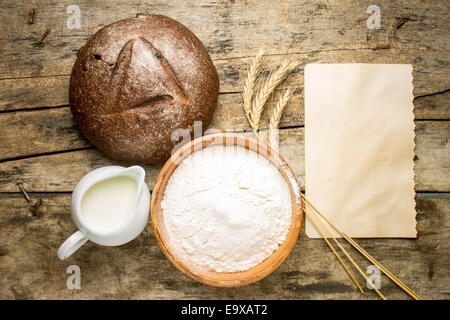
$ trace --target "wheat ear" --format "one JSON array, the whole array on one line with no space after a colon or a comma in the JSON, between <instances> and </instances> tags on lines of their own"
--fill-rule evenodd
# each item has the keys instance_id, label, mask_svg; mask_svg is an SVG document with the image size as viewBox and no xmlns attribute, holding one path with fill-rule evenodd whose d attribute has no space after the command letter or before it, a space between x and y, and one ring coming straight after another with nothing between
<instances>
[{"instance_id":1,"label":"wheat ear","mask_svg":"<svg viewBox=\"0 0 450 320\"><path fill-rule=\"evenodd\" d=\"M261 86L252 102L252 108L251 106L250 116L256 129L256 135L259 127L261 116L265 105L270 96L274 91L279 84L284 80L287 75L301 64L297 62L292 62L288 63L286 62L281 64L279 68L269 76L267 80Z\"/></svg>"},{"instance_id":2,"label":"wheat ear","mask_svg":"<svg viewBox=\"0 0 450 320\"><path fill-rule=\"evenodd\" d=\"M260 73L261 65L261 61L264 54L264 51L259 51L257 55L253 59L249 68L246 79L245 78L243 89L243 98L244 110L248 121L251 127L256 134L258 129L255 125L253 118L251 117L252 99L255 89L255 85L258 77Z\"/></svg>"},{"instance_id":3,"label":"wheat ear","mask_svg":"<svg viewBox=\"0 0 450 320\"><path fill-rule=\"evenodd\" d=\"M280 96L276 104L272 109L271 114L269 120L269 125L268 136L267 141L270 146L275 147L277 146L278 129L282 113L285 107L292 96L295 90L296 89L287 89L282 96Z\"/></svg>"}]
</instances>

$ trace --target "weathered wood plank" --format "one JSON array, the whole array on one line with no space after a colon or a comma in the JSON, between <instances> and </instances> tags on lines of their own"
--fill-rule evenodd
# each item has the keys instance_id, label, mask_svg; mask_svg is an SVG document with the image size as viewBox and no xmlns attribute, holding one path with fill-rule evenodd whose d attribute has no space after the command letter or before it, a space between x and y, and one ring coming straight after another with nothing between
<instances>
[{"instance_id":1,"label":"weathered wood plank","mask_svg":"<svg viewBox=\"0 0 450 320\"><path fill-rule=\"evenodd\" d=\"M446 90L446 91L439 93L414 98L414 111L416 119L443 119L450 120L450 90Z\"/></svg>"},{"instance_id":2,"label":"weathered wood plank","mask_svg":"<svg viewBox=\"0 0 450 320\"><path fill-rule=\"evenodd\" d=\"M30 111L0 114L0 159L19 157L34 154L41 153L54 152L60 150L67 150L89 146L87 142L78 130L70 112L69 108L57 108L57 109Z\"/></svg>"},{"instance_id":3,"label":"weathered wood plank","mask_svg":"<svg viewBox=\"0 0 450 320\"><path fill-rule=\"evenodd\" d=\"M96 168L111 165L131 166L132 164L111 159L107 157L97 149L90 149L79 151L69 152L1 163L0 164L0 192L19 192L18 186L14 184L21 180L28 192L67 192L71 192L79 180L87 173ZM142 165L146 171L146 180L152 190L161 166Z\"/></svg>"},{"instance_id":4,"label":"weathered wood plank","mask_svg":"<svg viewBox=\"0 0 450 320\"><path fill-rule=\"evenodd\" d=\"M28 191L36 192L70 192L81 177L89 171L98 167L115 164L124 165L130 165L130 163L125 163L112 160L105 156L96 149L92 149L30 158L0 163L0 192L18 192L16 182L23 181ZM417 191L435 191L448 192L450 188L450 147L448 143L450 136L450 122L444 121L417 121L416 126L416 140L415 179ZM304 128L292 128L280 130L280 152L292 167L302 188L304 187ZM145 166L147 173L147 181L151 189L152 188L160 168L159 166ZM58 139L64 139L60 134Z\"/></svg>"},{"instance_id":5,"label":"weathered wood plank","mask_svg":"<svg viewBox=\"0 0 450 320\"><path fill-rule=\"evenodd\" d=\"M55 106L68 105L68 90L70 77L66 75L64 76L42 77L37 77L18 79L12 79L0 80L0 111L11 111L21 109L31 109L37 107L50 107Z\"/></svg>"},{"instance_id":6,"label":"weathered wood plank","mask_svg":"<svg viewBox=\"0 0 450 320\"><path fill-rule=\"evenodd\" d=\"M214 59L248 56L254 54L255 44L269 53L293 53L304 52L304 48L313 51L348 49L377 48L383 45L382 49L424 46L430 51L435 48L448 49L448 43L434 40L449 38L446 31L448 4L441 1L428 1L400 6L385 0L378 3L383 13L383 29L375 34L367 33L367 4L356 1L332 1L324 2L291 0L280 3L267 0L263 1L254 0L245 2L203 1L186 1L171 3L164 1L154 1L150 3L123 1L112 3L107 1L85 2L79 4L81 12L81 29L68 29L66 8L73 3L68 0L55 2L48 0L37 3L30 2L26 5L10 0L1 2L1 17L4 27L3 35L0 41L0 45L8 54L5 63L0 66L0 74L2 78L13 78L29 76L34 72L44 75L67 74L73 63L73 54L92 34L105 25L141 12L166 14L185 24L201 39ZM47 28L52 31L46 38L43 47L35 45ZM29 11L32 7L36 8L35 24L27 24ZM402 17L410 20L399 29L398 23ZM352 9L352 15L348 15L348 9Z\"/></svg>"},{"instance_id":7,"label":"weathered wood plank","mask_svg":"<svg viewBox=\"0 0 450 320\"><path fill-rule=\"evenodd\" d=\"M25 111L0 113L0 160L37 154L67 150L88 146L87 142L80 134L73 119L68 106L64 107ZM210 127L222 130L248 130L249 126L242 108L241 93L221 94ZM417 113L427 119L438 117L438 119L450 119L450 108L445 104L450 103L450 92L445 92L441 94L419 98L415 101ZM300 88L288 104L281 120L280 127L304 126L304 109L303 90ZM266 113L262 117L261 127L266 129ZM270 101L265 111L270 110ZM436 103L435 99L439 99L440 103ZM443 133L443 138L449 137Z\"/></svg>"},{"instance_id":8,"label":"weathered wood plank","mask_svg":"<svg viewBox=\"0 0 450 320\"><path fill-rule=\"evenodd\" d=\"M207 286L192 280L173 267L163 254L155 241L150 224L138 238L125 245L117 247L102 247L89 242L66 261L60 261L56 256L57 247L76 229L70 217L70 194L32 194L33 199L42 198L43 204L38 217L31 217L24 199L20 194L0 194L0 274L0 299L9 299L85 298L94 299L128 298L147 299L197 298L208 299L247 299L251 297L255 299L377 299L376 295L368 289L366 295L361 296L324 242L317 239L308 239L303 232L296 246L287 260L270 276L254 284L229 290ZM419 239L415 240L395 239L362 239L357 241L397 276L425 299L450 299L447 281L450 262L448 255L450 231L450 199L417 199ZM74 264L81 268L81 290L70 290L66 288L67 273L65 268ZM407 295L383 276L380 287L389 299L407 299ZM356 259L363 266L369 265L365 260Z\"/></svg>"},{"instance_id":9,"label":"weathered wood plank","mask_svg":"<svg viewBox=\"0 0 450 320\"><path fill-rule=\"evenodd\" d=\"M0 84L3 82L6 86L0 86L0 111L12 111L20 109L30 109L42 107L52 107L68 105L68 85L69 77L64 76L53 78L35 78L16 80L0 80ZM414 100L414 111L416 120L427 119L450 119L450 91L448 90L434 94L422 96L417 96ZM246 124L246 120L242 111L242 96L240 92L234 93L220 94L217 107L215 113L212 126L217 127L217 123L221 123L226 127L230 128L237 127L244 127ZM283 114L281 121L281 126L288 126L303 125L304 120L303 69L301 69L289 77L285 84L280 87L276 94L280 93L286 85L298 87L290 101ZM264 128L266 124L266 114L261 122ZM245 74L244 68L241 75L235 77L237 79ZM226 75L223 75L221 82L226 81ZM267 109L269 109L271 102L269 101Z\"/></svg>"},{"instance_id":10,"label":"weathered wood plank","mask_svg":"<svg viewBox=\"0 0 450 320\"><path fill-rule=\"evenodd\" d=\"M449 191L450 183L450 122L446 121L442 122L436 122L435 125L429 125L429 122L419 120L416 124L415 132L416 130L415 165L415 176L416 186L421 185L419 190L438 191ZM427 160L433 158L432 163ZM438 175L442 175L440 178Z\"/></svg>"},{"instance_id":11,"label":"weathered wood plank","mask_svg":"<svg viewBox=\"0 0 450 320\"><path fill-rule=\"evenodd\" d=\"M13 112L15 113L0 113L0 159L19 157L40 153L51 152L89 146L83 138L79 139L80 135L73 120L68 107L63 108ZM233 94L220 94L218 104L210 127L222 129L243 130L248 129L248 124L242 108L241 93ZM441 94L416 98L415 103L416 119L450 119L450 92L445 92ZM299 88L288 104L283 114L280 125L281 127L304 126L304 109L303 90ZM264 113L261 124L262 129L266 127L267 114ZM270 109L270 100L266 109Z\"/></svg>"},{"instance_id":12,"label":"weathered wood plank","mask_svg":"<svg viewBox=\"0 0 450 320\"><path fill-rule=\"evenodd\" d=\"M89 149L80 151L68 152L11 161L0 163L0 192L18 192L18 187L14 184L21 181L29 192L71 192L78 181L89 171L99 167L110 165L118 165L127 166L133 164L119 161L112 160L96 149ZM303 128L281 130L280 137L280 152L291 165L296 174L303 188L304 165L303 158L304 160ZM152 190L161 166L144 165L147 176L146 180L151 190Z\"/></svg>"},{"instance_id":13,"label":"weathered wood plank","mask_svg":"<svg viewBox=\"0 0 450 320\"><path fill-rule=\"evenodd\" d=\"M448 89L450 88L450 78L447 73L445 65L441 63L436 63L435 59L446 54L442 52L433 54L424 50L413 49L409 51L393 49L387 52L378 50L363 49L361 50L348 50L313 52L306 54L288 54L274 55L266 57L265 70L273 70L280 63L285 60L296 61L302 61L302 66L291 75L286 83L280 87L293 86L299 88L297 95L302 99L303 79L303 67L308 63L412 63L414 68L414 95L418 97L416 101L416 117L430 119L430 111L422 105L432 104L428 107L432 112L434 118L450 118ZM11 111L19 109L30 109L45 106L54 106L69 105L68 92L69 74L60 76L44 76L14 79L0 79L0 111ZM240 58L236 59L224 60L214 62L219 75L221 93L237 93L242 91L242 81L246 74L250 58ZM424 57L417 63L415 62L417 55ZM419 97L424 95L430 95L441 92L441 94L428 97ZM430 73L434 74L430 78Z\"/></svg>"},{"instance_id":14,"label":"weathered wood plank","mask_svg":"<svg viewBox=\"0 0 450 320\"><path fill-rule=\"evenodd\" d=\"M163 13L178 19L192 29L206 45L214 60L220 76L221 92L236 92L241 90L241 81L248 64L248 57L254 55L259 48L272 55L272 64L288 59L299 59L305 63L316 62L337 62L412 63L415 70L415 95L422 95L449 90L450 80L447 71L449 56L449 37L446 14L449 4L439 1L427 1L401 7L384 0L378 4L383 10L383 28L369 33L366 27L366 5L357 1L332 1L327 3L288 1L280 3L267 0L235 3L213 1L205 2L190 1L174 4L154 2L146 4L123 1L116 3L92 2L80 4L82 14L86 12L87 17L82 16L82 28L70 30L66 27L67 14L65 10L71 1L63 1L56 3L50 1L30 2L26 5L15 1L5 1L0 4L0 20L4 24L3 37L0 41L4 62L0 66L0 110L7 110L67 104L67 82L77 51L93 33L103 26L116 20L131 16L141 11ZM35 24L27 25L28 13L32 7L36 7ZM42 47L35 45L47 28L51 30ZM294 78L294 83L302 88L302 75L298 75L299 79ZM349 17L346 13L350 7L354 14ZM399 26L401 19L407 21ZM194 13L197 19L191 18Z\"/></svg>"}]
</instances>

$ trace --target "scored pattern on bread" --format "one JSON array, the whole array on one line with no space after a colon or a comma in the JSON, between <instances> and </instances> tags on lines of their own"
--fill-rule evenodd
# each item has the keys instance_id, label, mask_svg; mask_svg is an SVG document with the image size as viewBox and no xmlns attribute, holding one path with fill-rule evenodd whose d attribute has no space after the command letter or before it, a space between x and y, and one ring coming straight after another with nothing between
<instances>
[{"instance_id":1,"label":"scored pattern on bread","mask_svg":"<svg viewBox=\"0 0 450 320\"><path fill-rule=\"evenodd\" d=\"M219 86L218 76L210 57L198 38L184 26L173 19L160 15L139 15L139 17L118 21L102 28L78 51L77 60L73 68L70 82L69 99L72 113L82 134L93 144L113 158L135 162L162 163L169 158L173 149L180 141L173 139L172 134L179 129L186 129L192 137L194 132L193 125L195 121L202 121L202 133L206 129L212 117L217 101Z\"/></svg>"},{"instance_id":2,"label":"scored pattern on bread","mask_svg":"<svg viewBox=\"0 0 450 320\"><path fill-rule=\"evenodd\" d=\"M111 101L110 112L107 114L119 113L130 109L139 108L151 107L159 103L157 102L173 100L179 105L189 106L189 102L180 86L173 70L166 58L149 41L142 37L136 39L130 39L124 46L120 52L111 77L111 86L117 88ZM152 75L152 77L145 77L140 74L144 72Z\"/></svg>"},{"instance_id":3,"label":"scored pattern on bread","mask_svg":"<svg viewBox=\"0 0 450 320\"><path fill-rule=\"evenodd\" d=\"M119 112L123 110L120 105L119 99L122 94L123 88L123 84L131 61L132 53L132 49L134 40L129 40L125 45L120 52L113 70L111 78L111 83L110 85L113 89L114 87L118 88L116 92L115 99L112 100L111 106L111 113L115 113Z\"/></svg>"}]
</instances>

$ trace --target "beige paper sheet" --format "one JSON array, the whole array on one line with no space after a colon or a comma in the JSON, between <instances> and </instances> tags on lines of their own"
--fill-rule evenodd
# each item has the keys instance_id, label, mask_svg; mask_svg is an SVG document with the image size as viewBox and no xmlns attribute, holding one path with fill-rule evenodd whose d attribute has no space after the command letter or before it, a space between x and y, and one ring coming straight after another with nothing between
<instances>
[{"instance_id":1,"label":"beige paper sheet","mask_svg":"<svg viewBox=\"0 0 450 320\"><path fill-rule=\"evenodd\" d=\"M416 238L414 175L414 129L412 71L412 65L378 64L310 64L305 67L305 179L306 197L324 214L343 231L352 237L399 237ZM306 232L309 237L316 238L320 236L311 223L307 221Z\"/></svg>"}]
</instances>

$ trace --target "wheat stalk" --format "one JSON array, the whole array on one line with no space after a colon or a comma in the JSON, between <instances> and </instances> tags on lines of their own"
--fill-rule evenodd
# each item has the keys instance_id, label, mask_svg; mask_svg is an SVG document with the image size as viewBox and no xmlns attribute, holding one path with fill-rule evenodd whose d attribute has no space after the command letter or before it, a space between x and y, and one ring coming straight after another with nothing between
<instances>
[{"instance_id":1,"label":"wheat stalk","mask_svg":"<svg viewBox=\"0 0 450 320\"><path fill-rule=\"evenodd\" d=\"M245 78L243 89L243 98L244 110L248 121L251 127L257 135L258 126L257 128L254 121L251 115L252 113L252 99L257 79L260 73L261 65L261 61L264 53L261 49L253 59L249 68L246 79Z\"/></svg>"},{"instance_id":2,"label":"wheat stalk","mask_svg":"<svg viewBox=\"0 0 450 320\"><path fill-rule=\"evenodd\" d=\"M272 109L269 119L268 134L267 143L271 146L275 148L277 147L278 133L278 127L280 122L281 116L285 107L292 96L295 90L296 89L287 89L282 96L280 96L276 104Z\"/></svg>"},{"instance_id":3,"label":"wheat stalk","mask_svg":"<svg viewBox=\"0 0 450 320\"><path fill-rule=\"evenodd\" d=\"M265 81L257 92L255 97L252 102L252 105L250 109L250 118L252 119L253 125L252 127L258 136L257 131L259 127L261 116L265 105L270 96L274 91L279 84L284 80L286 76L299 66L299 62L283 62L280 66L275 72L271 73L267 80Z\"/></svg>"}]
</instances>

